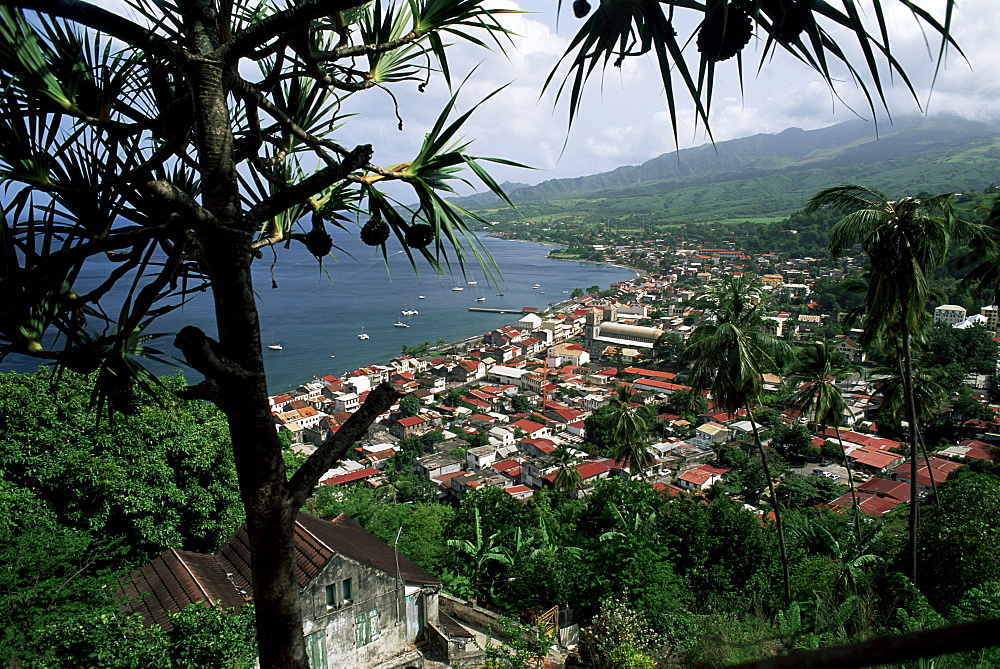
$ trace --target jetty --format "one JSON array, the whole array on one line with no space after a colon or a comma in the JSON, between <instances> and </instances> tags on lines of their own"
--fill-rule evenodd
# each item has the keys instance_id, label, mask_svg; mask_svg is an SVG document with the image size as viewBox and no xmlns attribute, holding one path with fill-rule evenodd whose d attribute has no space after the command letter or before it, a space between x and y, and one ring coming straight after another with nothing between
<instances>
[{"instance_id":1,"label":"jetty","mask_svg":"<svg viewBox=\"0 0 1000 669\"><path fill-rule=\"evenodd\" d=\"M493 308L471 307L467 310L471 312L499 313L504 314L516 314L533 313L537 311L536 309L524 308L519 309L503 308Z\"/></svg>"}]
</instances>

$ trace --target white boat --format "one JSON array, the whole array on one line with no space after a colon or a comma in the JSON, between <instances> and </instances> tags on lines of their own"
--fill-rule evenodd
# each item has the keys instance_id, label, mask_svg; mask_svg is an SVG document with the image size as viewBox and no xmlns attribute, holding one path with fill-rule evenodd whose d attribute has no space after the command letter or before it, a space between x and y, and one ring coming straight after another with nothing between
<instances>
[{"instance_id":1,"label":"white boat","mask_svg":"<svg viewBox=\"0 0 1000 669\"><path fill-rule=\"evenodd\" d=\"M419 299L425 299L427 298L423 295L419 295L418 298Z\"/></svg>"},{"instance_id":2,"label":"white boat","mask_svg":"<svg viewBox=\"0 0 1000 669\"><path fill-rule=\"evenodd\" d=\"M403 309L402 311L401 309L401 314L405 316L414 315L419 315L419 311L415 309Z\"/></svg>"},{"instance_id":3,"label":"white boat","mask_svg":"<svg viewBox=\"0 0 1000 669\"><path fill-rule=\"evenodd\" d=\"M537 283L532 286L532 289L538 289L542 286L541 285Z\"/></svg>"},{"instance_id":4,"label":"white boat","mask_svg":"<svg viewBox=\"0 0 1000 669\"><path fill-rule=\"evenodd\" d=\"M456 286L451 289L454 291L463 291L465 287L461 286Z\"/></svg>"},{"instance_id":5,"label":"white boat","mask_svg":"<svg viewBox=\"0 0 1000 669\"><path fill-rule=\"evenodd\" d=\"M478 283L478 281L474 280L466 282L469 285L477 285Z\"/></svg>"},{"instance_id":6,"label":"white boat","mask_svg":"<svg viewBox=\"0 0 1000 669\"><path fill-rule=\"evenodd\" d=\"M268 348L272 350L282 350L283 348L281 344L273 343L275 344L271 344L267 345Z\"/></svg>"},{"instance_id":7,"label":"white boat","mask_svg":"<svg viewBox=\"0 0 1000 669\"><path fill-rule=\"evenodd\" d=\"M487 299L483 296L476 298L476 301L481 302L486 300Z\"/></svg>"},{"instance_id":8,"label":"white boat","mask_svg":"<svg viewBox=\"0 0 1000 669\"><path fill-rule=\"evenodd\" d=\"M406 328L410 327L409 325L403 322L399 321L398 321L393 324L393 326L399 328Z\"/></svg>"},{"instance_id":9,"label":"white boat","mask_svg":"<svg viewBox=\"0 0 1000 669\"><path fill-rule=\"evenodd\" d=\"M370 339L369 335L365 333L361 333L357 335L357 336L359 340L366 340Z\"/></svg>"}]
</instances>

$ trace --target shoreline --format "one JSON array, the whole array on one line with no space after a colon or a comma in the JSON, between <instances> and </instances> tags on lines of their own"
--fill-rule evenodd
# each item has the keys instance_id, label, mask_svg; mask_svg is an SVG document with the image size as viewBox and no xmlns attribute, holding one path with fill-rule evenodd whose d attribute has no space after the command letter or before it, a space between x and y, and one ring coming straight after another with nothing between
<instances>
[{"instance_id":1,"label":"shoreline","mask_svg":"<svg viewBox=\"0 0 1000 669\"><path fill-rule=\"evenodd\" d=\"M483 333L480 333L450 341L441 347L430 347L427 355L461 355L482 341ZM371 366L388 366L391 360L402 357L402 353L397 352L383 358L377 354L363 362L340 372L331 372L332 376L343 378L345 373ZM624 280L633 280L642 277L645 273L641 269L617 263L589 260L573 260L550 257L547 252L543 257L548 260L568 260L598 266L602 266L634 272L636 276ZM277 394L284 393L308 382L321 378L322 374L307 371L299 381L268 389L268 393ZM535 312L523 312L526 313L549 314L564 310L580 300L561 295L564 299L552 302ZM555 243L493 236L488 236L499 241L555 247L560 247ZM490 329L517 325L517 318L500 324L493 325ZM607 290L616 281L602 289ZM318 362L316 367L320 367L322 363ZM523 313L518 318L523 317Z\"/></svg>"}]
</instances>

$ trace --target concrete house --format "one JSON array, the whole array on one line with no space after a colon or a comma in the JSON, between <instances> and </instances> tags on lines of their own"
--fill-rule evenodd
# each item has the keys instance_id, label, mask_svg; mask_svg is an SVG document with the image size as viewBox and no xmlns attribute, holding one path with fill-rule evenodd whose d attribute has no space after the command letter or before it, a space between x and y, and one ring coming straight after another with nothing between
<instances>
[{"instance_id":1,"label":"concrete house","mask_svg":"<svg viewBox=\"0 0 1000 669\"><path fill-rule=\"evenodd\" d=\"M447 646L447 632L443 630L437 601L441 582L343 514L329 522L300 512L295 529L297 571L303 610L302 629L312 669L367 669L376 666L387 669L426 666L422 651L414 647L418 640L427 640L432 647ZM248 541L245 529L241 529L214 554L200 554L171 548L123 580L123 588L131 609L142 614L149 623L170 627L166 614L199 602L238 608L253 599Z\"/></svg>"}]
</instances>

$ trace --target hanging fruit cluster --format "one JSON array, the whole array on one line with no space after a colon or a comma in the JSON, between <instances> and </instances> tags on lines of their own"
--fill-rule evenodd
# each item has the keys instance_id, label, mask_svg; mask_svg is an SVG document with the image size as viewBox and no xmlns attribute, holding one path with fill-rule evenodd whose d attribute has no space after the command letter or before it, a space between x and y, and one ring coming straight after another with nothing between
<instances>
[{"instance_id":1,"label":"hanging fruit cluster","mask_svg":"<svg viewBox=\"0 0 1000 669\"><path fill-rule=\"evenodd\" d=\"M698 32L696 43L698 49L706 60L713 62L723 61L736 55L749 43L753 32L753 22L747 12L740 4L730 3L716 8L707 13Z\"/></svg>"}]
</instances>

